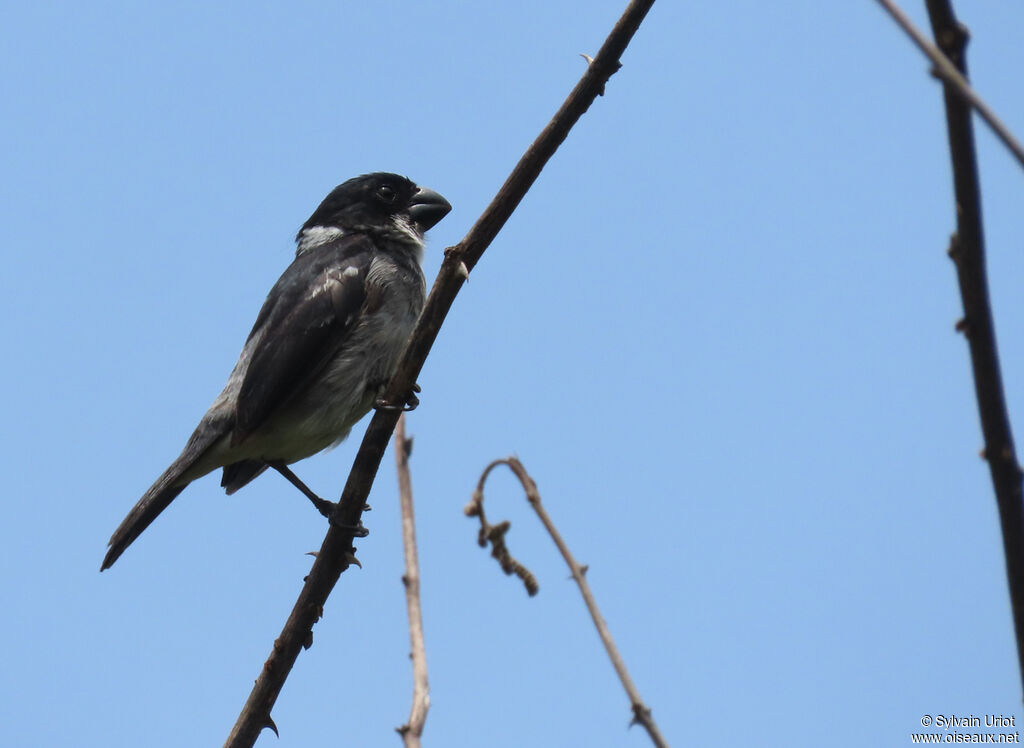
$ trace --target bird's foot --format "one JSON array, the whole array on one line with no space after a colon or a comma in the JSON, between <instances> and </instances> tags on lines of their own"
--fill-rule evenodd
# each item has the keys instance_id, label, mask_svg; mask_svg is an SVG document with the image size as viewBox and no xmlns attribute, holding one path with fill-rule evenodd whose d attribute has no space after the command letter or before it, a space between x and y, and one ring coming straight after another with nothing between
<instances>
[{"instance_id":1,"label":"bird's foot","mask_svg":"<svg viewBox=\"0 0 1024 748\"><path fill-rule=\"evenodd\" d=\"M334 521L332 519L334 511L339 503L316 497L309 497L311 501L317 509L329 522L333 526L341 530L352 533L353 537L365 537L369 534L369 530L360 522L355 525L350 525ZM364 506L364 511L369 507Z\"/></svg>"},{"instance_id":2,"label":"bird's foot","mask_svg":"<svg viewBox=\"0 0 1024 748\"><path fill-rule=\"evenodd\" d=\"M329 519L330 523L333 527L346 532L351 532L354 538L361 538L369 536L369 530L359 520L356 525L349 525L339 522L334 521Z\"/></svg>"},{"instance_id":3,"label":"bird's foot","mask_svg":"<svg viewBox=\"0 0 1024 748\"><path fill-rule=\"evenodd\" d=\"M400 410L404 412L408 412L416 409L419 404L419 400L416 394L422 391L420 386L414 383L411 390L405 398L404 403L399 404L387 402L383 397L378 397L374 403L375 410L382 410L393 411Z\"/></svg>"},{"instance_id":4,"label":"bird's foot","mask_svg":"<svg viewBox=\"0 0 1024 748\"><path fill-rule=\"evenodd\" d=\"M329 519L338 503L332 501L313 496L310 496L310 500L322 516Z\"/></svg>"},{"instance_id":5,"label":"bird's foot","mask_svg":"<svg viewBox=\"0 0 1024 748\"><path fill-rule=\"evenodd\" d=\"M305 485L288 467L284 462L272 462L267 463L276 470L298 489L313 504L320 514L329 519L332 515L337 503L321 498Z\"/></svg>"}]
</instances>

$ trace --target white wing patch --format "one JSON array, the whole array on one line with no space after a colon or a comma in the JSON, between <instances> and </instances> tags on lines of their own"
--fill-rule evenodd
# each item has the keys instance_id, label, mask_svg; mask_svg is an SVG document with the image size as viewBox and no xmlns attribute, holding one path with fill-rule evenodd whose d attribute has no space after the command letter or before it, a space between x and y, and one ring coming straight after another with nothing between
<instances>
[{"instance_id":1,"label":"white wing patch","mask_svg":"<svg viewBox=\"0 0 1024 748\"><path fill-rule=\"evenodd\" d=\"M313 226L302 230L298 243L297 250L297 256L316 247L317 247L340 238L345 235L345 231L337 227Z\"/></svg>"}]
</instances>

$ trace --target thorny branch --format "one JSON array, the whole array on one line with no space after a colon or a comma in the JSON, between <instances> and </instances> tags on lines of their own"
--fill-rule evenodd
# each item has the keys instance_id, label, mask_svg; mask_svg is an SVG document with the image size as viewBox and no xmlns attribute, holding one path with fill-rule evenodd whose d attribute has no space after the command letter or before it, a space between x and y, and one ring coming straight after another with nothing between
<instances>
[{"instance_id":1,"label":"thorny branch","mask_svg":"<svg viewBox=\"0 0 1024 748\"><path fill-rule=\"evenodd\" d=\"M386 391L385 401L399 403L411 390L453 301L478 260L518 205L555 151L621 65L619 59L655 0L632 0L562 106L527 150L486 209L461 242L445 251L445 257L425 306ZM301 649L312 644L312 627L322 614L324 604L342 572L355 560L352 528L357 527L368 495L399 414L397 410L380 409L375 413L365 433L326 536L300 594L225 744L225 748L246 748L253 745L264 727L273 725L270 712Z\"/></svg>"},{"instance_id":2,"label":"thorny branch","mask_svg":"<svg viewBox=\"0 0 1024 748\"><path fill-rule=\"evenodd\" d=\"M877 0L880 4L935 66L934 74L943 80L947 101L951 95L959 98L966 112L970 106L974 108L1021 165L1024 166L1024 147L971 86L967 79L965 70L950 57L949 51L961 54L967 38L965 29L956 22L948 0L941 3L947 10L951 24L943 26L941 35L936 31L936 38L942 48L942 52L931 44L892 0ZM934 29L936 16L932 9L937 5L931 0L926 0ZM962 35L962 41L958 42L955 37Z\"/></svg>"},{"instance_id":3,"label":"thorny branch","mask_svg":"<svg viewBox=\"0 0 1024 748\"><path fill-rule=\"evenodd\" d=\"M944 85L946 116L952 162L956 208L957 231L951 238L949 255L955 264L965 314L956 329L964 333L968 343L985 446L982 455L988 461L1000 517L1021 675L1024 680L1024 505L1022 501L1022 475L1016 455L1005 399L988 289L979 180L970 110L951 84ZM957 21L949 0L926 0L934 35L945 54L967 76L965 49L968 38L967 29Z\"/></svg>"},{"instance_id":4,"label":"thorny branch","mask_svg":"<svg viewBox=\"0 0 1024 748\"><path fill-rule=\"evenodd\" d=\"M409 718L405 725L397 729L406 748L419 748L430 704L429 687L420 596L420 581L413 501L409 462L413 440L406 437L404 413L399 419L394 437L394 450L396 459L401 511L405 570L402 580L405 588L410 632L410 656L413 668L413 695Z\"/></svg>"},{"instance_id":5,"label":"thorny branch","mask_svg":"<svg viewBox=\"0 0 1024 748\"><path fill-rule=\"evenodd\" d=\"M633 714L632 722L642 725L657 748L667 748L668 744L660 732L653 718L651 711L644 703L615 644L607 625L601 614L586 578L588 567L577 562L543 506L537 486L520 461L515 456L491 462L482 473L470 502L465 509L466 515L480 517L481 527L479 541L481 546L485 545L484 538L488 537L487 528L494 528L486 522L483 507L484 485L492 470L500 465L507 465L520 481L528 501L537 514L569 567L572 576L578 586L595 626L616 672L630 700ZM502 522L496 527L505 527L499 535L504 549L503 535L508 528L509 522ZM536 594L536 581L533 590L527 582L529 594ZM491 554L500 561L496 545ZM502 562L502 567L506 574L511 573Z\"/></svg>"}]
</instances>

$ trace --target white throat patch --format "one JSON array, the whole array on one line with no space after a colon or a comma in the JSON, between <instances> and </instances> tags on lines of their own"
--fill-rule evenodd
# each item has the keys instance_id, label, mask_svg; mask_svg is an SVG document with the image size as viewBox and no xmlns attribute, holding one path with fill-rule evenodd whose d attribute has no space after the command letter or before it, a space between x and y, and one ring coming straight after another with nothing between
<instances>
[{"instance_id":1,"label":"white throat patch","mask_svg":"<svg viewBox=\"0 0 1024 748\"><path fill-rule=\"evenodd\" d=\"M296 252L297 256L338 239L350 233L365 233L396 241L412 250L413 255L421 262L424 245L423 236L406 216L393 216L390 222L382 227L355 225L346 230L337 227L313 226L302 230L299 236Z\"/></svg>"},{"instance_id":2,"label":"white throat patch","mask_svg":"<svg viewBox=\"0 0 1024 748\"><path fill-rule=\"evenodd\" d=\"M401 215L397 215L392 218L392 225L396 232L400 241L405 241L420 249L423 247L423 238L406 216Z\"/></svg>"}]
</instances>

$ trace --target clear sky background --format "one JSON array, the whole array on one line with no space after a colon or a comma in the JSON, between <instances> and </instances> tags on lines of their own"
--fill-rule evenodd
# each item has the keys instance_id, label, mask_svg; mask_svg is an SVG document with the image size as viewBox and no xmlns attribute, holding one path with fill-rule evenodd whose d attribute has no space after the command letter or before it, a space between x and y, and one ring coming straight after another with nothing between
<instances>
[{"instance_id":1,"label":"clear sky background","mask_svg":"<svg viewBox=\"0 0 1024 748\"><path fill-rule=\"evenodd\" d=\"M944 254L955 221L941 92L922 58L873 1L715 4L659 1L622 59L624 65L551 162L462 291L420 378L422 405L410 418L432 700L426 746L646 746L645 733L627 729L629 707L564 566L507 474L493 477L489 513L513 520L509 544L542 583L533 600L480 549L462 509L484 464L514 452L523 460L589 578L636 682L672 745L907 746L923 715L1006 714L1024 720L996 510L981 443L953 266ZM211 746L224 740L295 599L326 525L297 492L271 473L229 498L211 476L191 486L108 573L98 573L107 537L173 457L223 384L267 291L292 258L294 232L335 184L366 171L395 170L446 195L455 209L431 234L425 263L428 280L575 83L625 5L614 3L10 3L0 12L2 294L3 520L0 524L0 746ZM411 694L394 462L390 450L372 493L360 569L344 574L273 712L282 738L265 732L258 745L398 746ZM1011 416L1024 442L1024 173L982 127L977 130L993 298ZM1018 135L1024 133L1024 6L1005 1L956 4L974 36L968 59L976 86ZM321 495L338 495L358 444L356 439L296 467ZM925 27L922 2L906 8Z\"/></svg>"}]
</instances>

